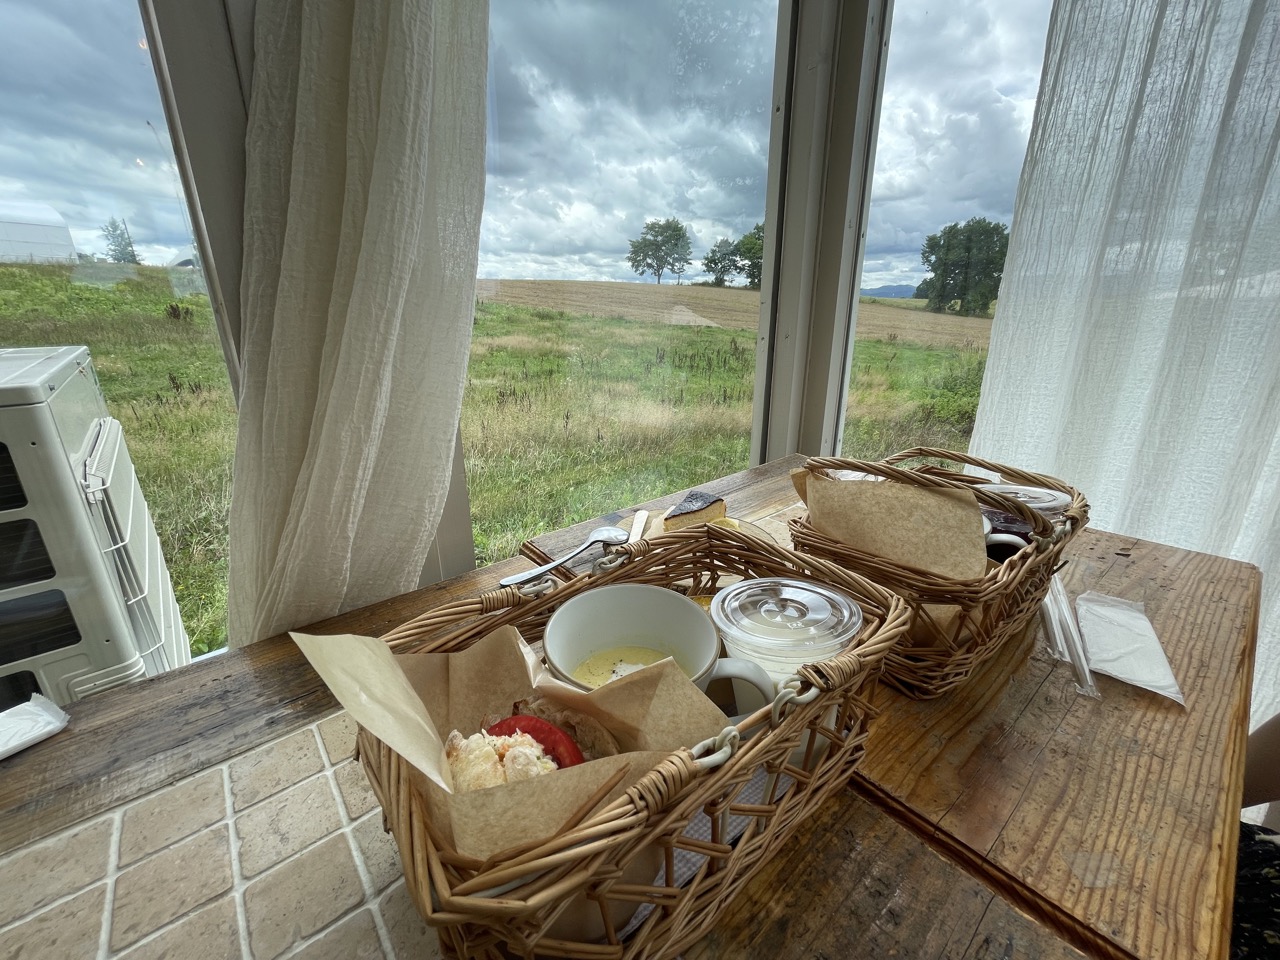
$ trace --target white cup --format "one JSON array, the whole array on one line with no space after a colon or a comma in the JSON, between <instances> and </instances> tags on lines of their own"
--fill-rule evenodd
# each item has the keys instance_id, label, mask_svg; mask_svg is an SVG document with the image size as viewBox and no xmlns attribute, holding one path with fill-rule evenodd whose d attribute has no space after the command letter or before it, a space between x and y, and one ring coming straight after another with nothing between
<instances>
[{"instance_id":1,"label":"white cup","mask_svg":"<svg viewBox=\"0 0 1280 960\"><path fill-rule=\"evenodd\" d=\"M697 603L672 590L648 584L613 584L586 590L563 603L550 618L544 630L543 653L551 672L560 679L583 689L592 689L572 676L574 670L595 653L615 647L634 646L650 649L673 658L684 672L703 692L714 679L729 678L744 681L757 689L767 703L774 699L774 682L761 666L748 660L720 657L720 636L708 615Z\"/></svg>"}]
</instances>

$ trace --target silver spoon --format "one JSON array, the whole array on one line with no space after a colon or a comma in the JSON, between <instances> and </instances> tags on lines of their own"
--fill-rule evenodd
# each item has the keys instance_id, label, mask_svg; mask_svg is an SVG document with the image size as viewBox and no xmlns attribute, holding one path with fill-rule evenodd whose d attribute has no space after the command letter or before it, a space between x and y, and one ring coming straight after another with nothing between
<instances>
[{"instance_id":1,"label":"silver spoon","mask_svg":"<svg viewBox=\"0 0 1280 960\"><path fill-rule=\"evenodd\" d=\"M578 547L561 557L536 568L509 576L499 581L499 587L514 586L530 581L569 561L595 544L614 545L626 544L629 532L617 526L602 526L591 531L586 541Z\"/></svg>"}]
</instances>

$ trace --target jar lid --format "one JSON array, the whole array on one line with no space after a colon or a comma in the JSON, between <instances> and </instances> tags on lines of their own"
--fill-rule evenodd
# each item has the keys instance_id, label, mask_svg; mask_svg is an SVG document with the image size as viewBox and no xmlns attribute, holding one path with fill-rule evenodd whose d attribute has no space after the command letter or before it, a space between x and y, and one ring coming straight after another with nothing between
<instances>
[{"instance_id":1,"label":"jar lid","mask_svg":"<svg viewBox=\"0 0 1280 960\"><path fill-rule=\"evenodd\" d=\"M980 485L981 489L1020 501L1027 507L1052 519L1057 517L1070 506L1071 496L1055 489L1032 486L1009 484L988 483Z\"/></svg>"},{"instance_id":2,"label":"jar lid","mask_svg":"<svg viewBox=\"0 0 1280 960\"><path fill-rule=\"evenodd\" d=\"M827 658L839 652L861 628L864 616L858 604L846 594L818 583L786 578L761 578L741 581L718 592L711 605L712 618L725 641L770 656L809 662Z\"/></svg>"}]
</instances>

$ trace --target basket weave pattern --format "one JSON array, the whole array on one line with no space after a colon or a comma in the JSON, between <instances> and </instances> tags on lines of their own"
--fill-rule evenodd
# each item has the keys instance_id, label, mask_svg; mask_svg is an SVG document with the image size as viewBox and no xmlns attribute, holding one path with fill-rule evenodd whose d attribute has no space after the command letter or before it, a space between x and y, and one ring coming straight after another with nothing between
<instances>
[{"instance_id":1,"label":"basket weave pattern","mask_svg":"<svg viewBox=\"0 0 1280 960\"><path fill-rule=\"evenodd\" d=\"M966 580L947 578L856 550L817 531L807 515L788 522L794 547L799 551L829 559L905 596L913 611L912 641L890 652L885 661L883 681L909 696L922 699L940 696L963 682L1003 644L1023 634L1039 608L1068 541L1088 523L1088 505L1082 493L1058 479L955 452L932 448L913 448L878 462L831 458L810 458L805 467L812 472L851 470L921 487L971 489L980 502L1004 510L1032 524L1031 544L1001 564L991 564L985 576ZM968 464L998 474L1004 483L1050 488L1070 495L1071 501L1062 518L1052 524L1017 500L976 488L987 479L924 462L908 467L903 464L928 459Z\"/></svg>"},{"instance_id":2,"label":"basket weave pattern","mask_svg":"<svg viewBox=\"0 0 1280 960\"><path fill-rule=\"evenodd\" d=\"M872 710L860 694L909 626L910 614L902 598L829 561L800 554L736 530L698 526L616 548L609 563L538 596L510 588L429 611L382 637L396 651L452 652L466 647L499 626L513 624L530 644L540 643L546 622L557 607L577 593L610 583L649 583L703 596L742 577L786 576L820 581L849 593L864 610L864 628L836 658L802 667L790 693L724 732L715 746L736 747L726 760L709 769L687 749L671 755L607 806L570 819L570 827L532 849L515 849L479 862L454 852L431 821L409 763L366 730L358 731L358 753L399 848L409 891L423 917L437 929L445 956L497 960L502 957L667 958L703 936L736 893L830 794L843 786L862 755ZM569 910L588 915L603 935L575 939L552 927Z\"/></svg>"}]
</instances>

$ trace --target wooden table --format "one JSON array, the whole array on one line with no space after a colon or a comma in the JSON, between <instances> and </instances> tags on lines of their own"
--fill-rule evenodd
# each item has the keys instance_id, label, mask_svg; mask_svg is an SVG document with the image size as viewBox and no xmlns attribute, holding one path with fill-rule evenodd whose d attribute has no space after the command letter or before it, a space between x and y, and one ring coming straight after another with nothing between
<instances>
[{"instance_id":1,"label":"wooden table","mask_svg":"<svg viewBox=\"0 0 1280 960\"><path fill-rule=\"evenodd\" d=\"M1188 701L1188 710L1102 677L1100 702L1076 695L1069 670L1037 653L1031 638L991 662L962 691L922 704L882 690L862 776L797 833L792 856L776 858L738 897L711 935L685 954L688 958L897 956L959 958L1226 957L1260 575L1245 564L1086 530L1071 544L1065 577L1072 593L1088 588L1144 601ZM291 641L283 636L70 705L72 726L53 739L0 762L0 855L300 728L332 712L336 703ZM519 557L311 626L307 632L380 634L425 610L492 589L499 578L530 565ZM758 523L786 544L785 520L799 510L787 475L795 457L702 485L724 496L733 514ZM580 544L593 521L531 541L525 552L538 559ZM683 491L642 506L659 513ZM602 519L628 523L631 507Z\"/></svg>"},{"instance_id":2,"label":"wooden table","mask_svg":"<svg viewBox=\"0 0 1280 960\"><path fill-rule=\"evenodd\" d=\"M937 700L918 702L881 687L875 696L882 713L873 725L865 762L848 795L800 829L795 857L781 858L754 880L713 935L686 956L914 956L1218 958L1227 956L1250 689L1260 594L1260 573L1244 563L1087 529L1070 544L1063 576L1072 597L1088 589L1144 603L1187 701L1187 707L1101 676L1101 700L1077 694L1071 670L1043 654L1035 631L1005 649L960 689ZM701 486L725 497L730 515L759 524L786 545L785 521L801 510L787 474L802 458L790 458ZM529 541L523 552L540 563L581 542L591 522ZM678 492L642 507L659 512L681 497ZM627 524L628 509L607 518Z\"/></svg>"}]
</instances>

